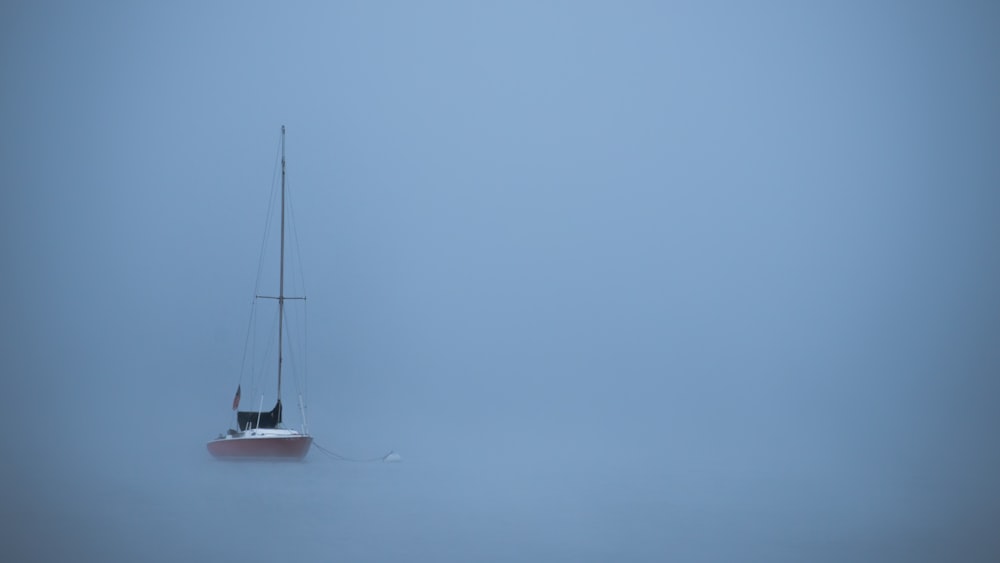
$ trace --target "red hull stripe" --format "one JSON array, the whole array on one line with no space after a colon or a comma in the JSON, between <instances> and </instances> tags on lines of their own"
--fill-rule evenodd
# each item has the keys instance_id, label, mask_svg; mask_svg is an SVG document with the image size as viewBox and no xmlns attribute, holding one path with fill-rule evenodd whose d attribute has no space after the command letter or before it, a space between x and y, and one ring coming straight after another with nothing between
<instances>
[{"instance_id":1,"label":"red hull stripe","mask_svg":"<svg viewBox=\"0 0 1000 563\"><path fill-rule=\"evenodd\" d=\"M288 459L303 459L308 452L312 442L312 438L308 436L297 436L293 437L239 438L220 439L212 441L207 444L208 451L217 458L265 458Z\"/></svg>"}]
</instances>

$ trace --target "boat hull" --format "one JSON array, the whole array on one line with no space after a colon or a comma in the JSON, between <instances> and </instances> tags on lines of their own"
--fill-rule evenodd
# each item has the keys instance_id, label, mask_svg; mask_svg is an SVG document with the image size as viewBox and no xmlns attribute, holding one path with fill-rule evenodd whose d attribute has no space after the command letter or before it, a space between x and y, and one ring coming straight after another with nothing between
<instances>
[{"instance_id":1,"label":"boat hull","mask_svg":"<svg viewBox=\"0 0 1000 563\"><path fill-rule=\"evenodd\" d=\"M307 455L312 443L312 437L300 434L280 435L250 432L246 432L233 436L228 436L207 442L207 448L210 454L218 459L229 460L301 460Z\"/></svg>"}]
</instances>

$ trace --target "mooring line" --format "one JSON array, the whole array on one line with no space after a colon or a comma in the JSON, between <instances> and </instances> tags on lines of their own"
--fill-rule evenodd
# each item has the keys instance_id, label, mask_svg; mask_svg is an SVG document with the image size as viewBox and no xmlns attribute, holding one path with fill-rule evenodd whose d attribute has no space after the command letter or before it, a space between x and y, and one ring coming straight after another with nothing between
<instances>
[{"instance_id":1,"label":"mooring line","mask_svg":"<svg viewBox=\"0 0 1000 563\"><path fill-rule=\"evenodd\" d=\"M357 459L341 455L318 444L314 440L313 446L322 452L338 460L359 463L388 462L392 462L399 461L399 456L392 451L382 456L368 459Z\"/></svg>"}]
</instances>

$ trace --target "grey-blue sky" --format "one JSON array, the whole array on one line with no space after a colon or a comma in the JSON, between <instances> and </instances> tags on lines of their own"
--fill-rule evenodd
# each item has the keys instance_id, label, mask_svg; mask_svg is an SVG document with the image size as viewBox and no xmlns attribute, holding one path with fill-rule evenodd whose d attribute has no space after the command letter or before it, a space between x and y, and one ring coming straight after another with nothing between
<instances>
[{"instance_id":1,"label":"grey-blue sky","mask_svg":"<svg viewBox=\"0 0 1000 563\"><path fill-rule=\"evenodd\" d=\"M402 3L150 5L9 4L2 8L3 230L4 294L11 317L2 338L12 374L3 381L18 418L55 430L72 413L134 428L154 411L190 410L179 431L156 434L180 451L214 434L233 387L278 125L289 127L289 166L310 296L312 431L354 449L389 442L419 459L487 449L504 458L554 451L569 458L612 457L649 463L648 484L679 467L698 467L735 488L772 477L798 482L808 501L875 494L885 514L919 514L930 527L998 515L1000 453L995 443L1000 269L995 246L1000 209L998 8L974 2L793 3ZM35 463L60 469L51 450L10 466L15 475L26 476ZM96 437L87 447L114 451L114 440Z\"/></svg>"}]
</instances>

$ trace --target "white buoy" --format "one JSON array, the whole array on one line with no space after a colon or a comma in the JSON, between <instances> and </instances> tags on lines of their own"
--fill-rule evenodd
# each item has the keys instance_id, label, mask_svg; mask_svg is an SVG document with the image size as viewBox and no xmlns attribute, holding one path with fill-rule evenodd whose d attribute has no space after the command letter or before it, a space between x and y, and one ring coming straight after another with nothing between
<instances>
[{"instance_id":1,"label":"white buoy","mask_svg":"<svg viewBox=\"0 0 1000 563\"><path fill-rule=\"evenodd\" d=\"M381 460L386 463L394 463L401 462L401 456L396 453L392 451Z\"/></svg>"}]
</instances>

